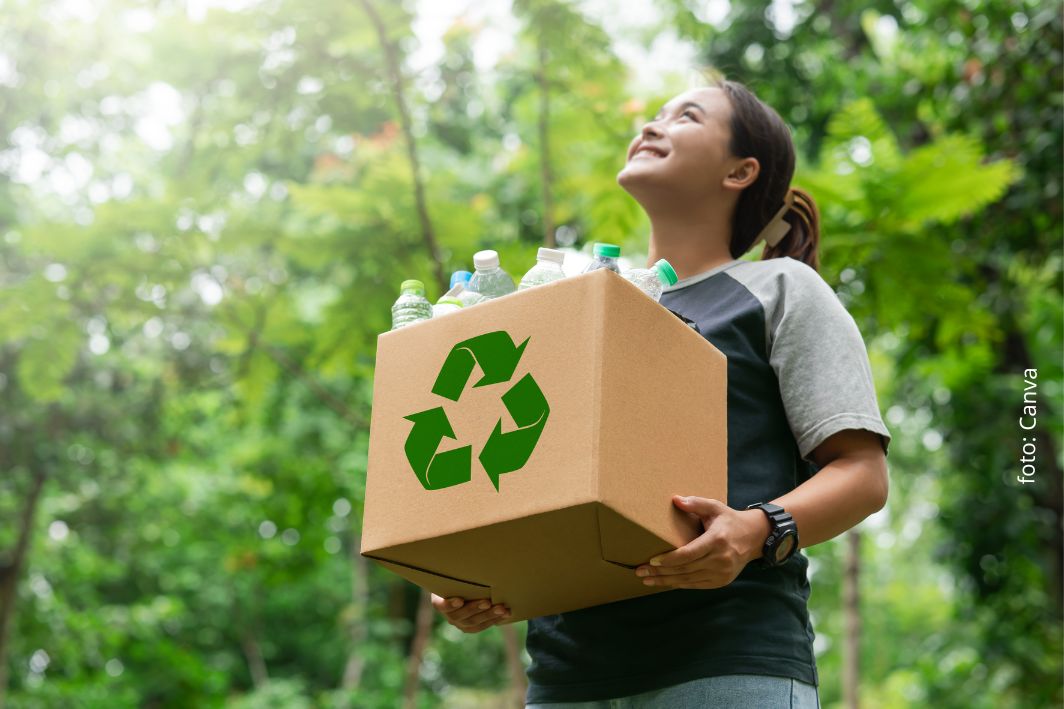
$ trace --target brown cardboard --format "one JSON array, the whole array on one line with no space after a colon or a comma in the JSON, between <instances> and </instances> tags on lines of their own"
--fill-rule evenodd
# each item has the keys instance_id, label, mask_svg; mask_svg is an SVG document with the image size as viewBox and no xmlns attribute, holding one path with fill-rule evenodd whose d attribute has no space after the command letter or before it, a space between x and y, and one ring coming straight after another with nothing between
<instances>
[{"instance_id":1,"label":"brown cardboard","mask_svg":"<svg viewBox=\"0 0 1064 709\"><path fill-rule=\"evenodd\" d=\"M644 586L632 570L655 555L686 544L702 532L701 525L671 504L674 493L727 500L727 358L696 332L614 272L598 270L512 294L440 317L381 334L378 338L361 553L416 584L444 597L489 598L512 609L510 622L661 592L663 588ZM529 373L548 405L536 445L522 468L497 476L498 490L478 458L493 430L502 435L518 428L501 397ZM455 436L441 439L436 454L472 445L470 481L438 489L425 489L404 449L415 424L406 416L442 406ZM522 351L509 380L476 387L484 372L478 362L456 402L432 391L455 344L503 330ZM445 479L430 468L430 485Z\"/></svg>"}]
</instances>

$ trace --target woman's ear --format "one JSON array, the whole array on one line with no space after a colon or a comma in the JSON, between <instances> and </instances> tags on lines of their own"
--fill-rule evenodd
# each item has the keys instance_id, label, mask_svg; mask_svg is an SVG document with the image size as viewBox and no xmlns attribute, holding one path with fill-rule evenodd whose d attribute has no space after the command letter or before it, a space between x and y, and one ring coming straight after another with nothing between
<instances>
[{"instance_id":1,"label":"woman's ear","mask_svg":"<svg viewBox=\"0 0 1064 709\"><path fill-rule=\"evenodd\" d=\"M742 190L748 187L754 183L759 175L760 165L756 158L748 157L736 161L727 175L724 180L724 187L727 189Z\"/></svg>"}]
</instances>

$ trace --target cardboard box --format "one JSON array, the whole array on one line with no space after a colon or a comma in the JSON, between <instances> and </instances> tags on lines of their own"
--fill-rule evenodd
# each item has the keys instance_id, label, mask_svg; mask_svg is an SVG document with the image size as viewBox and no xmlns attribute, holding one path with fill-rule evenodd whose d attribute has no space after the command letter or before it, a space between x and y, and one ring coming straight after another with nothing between
<instances>
[{"instance_id":1,"label":"cardboard box","mask_svg":"<svg viewBox=\"0 0 1064 709\"><path fill-rule=\"evenodd\" d=\"M382 334L378 338L361 553L416 584L444 597L485 598L511 607L511 622L661 592L663 588L644 586L632 570L655 555L686 544L704 531L698 522L671 504L674 493L727 500L727 357L672 313L614 272L598 270L509 295L447 315Z\"/></svg>"}]
</instances>

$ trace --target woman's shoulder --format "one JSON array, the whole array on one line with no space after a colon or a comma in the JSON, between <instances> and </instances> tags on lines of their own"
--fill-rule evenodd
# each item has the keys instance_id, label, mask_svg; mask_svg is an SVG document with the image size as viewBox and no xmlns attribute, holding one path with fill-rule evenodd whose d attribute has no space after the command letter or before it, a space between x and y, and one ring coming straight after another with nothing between
<instances>
[{"instance_id":1,"label":"woman's shoulder","mask_svg":"<svg viewBox=\"0 0 1064 709\"><path fill-rule=\"evenodd\" d=\"M807 277L811 275L820 277L818 272L809 265L790 256L784 256L767 259L740 259L734 268L740 268L765 272L776 273L798 274L798 277Z\"/></svg>"},{"instance_id":2,"label":"woman's shoulder","mask_svg":"<svg viewBox=\"0 0 1064 709\"><path fill-rule=\"evenodd\" d=\"M794 291L803 292L811 292L816 295L835 294L831 288L817 271L807 264L788 256L760 260L743 260L728 271L731 275L752 290L756 290L759 294L765 297L772 296L775 300L780 294Z\"/></svg>"}]
</instances>

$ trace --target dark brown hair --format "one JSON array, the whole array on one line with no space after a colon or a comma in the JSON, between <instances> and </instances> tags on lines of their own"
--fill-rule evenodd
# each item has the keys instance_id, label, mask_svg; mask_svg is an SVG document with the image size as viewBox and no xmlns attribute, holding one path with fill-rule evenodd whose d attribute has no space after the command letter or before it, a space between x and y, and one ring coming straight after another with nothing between
<instances>
[{"instance_id":1,"label":"dark brown hair","mask_svg":"<svg viewBox=\"0 0 1064 709\"><path fill-rule=\"evenodd\" d=\"M789 189L793 194L793 205L783 217L791 227L775 246L764 245L761 260L789 256L819 270L820 219L817 207L811 196L803 190L791 187L796 162L795 151L790 130L778 113L760 100L743 84L725 79L719 74L709 73L705 75L710 87L721 89L728 98L732 108L730 152L734 157L756 157L760 166L759 176L739 197L733 218L730 251L733 258L738 258L749 250L755 238L783 205Z\"/></svg>"}]
</instances>

